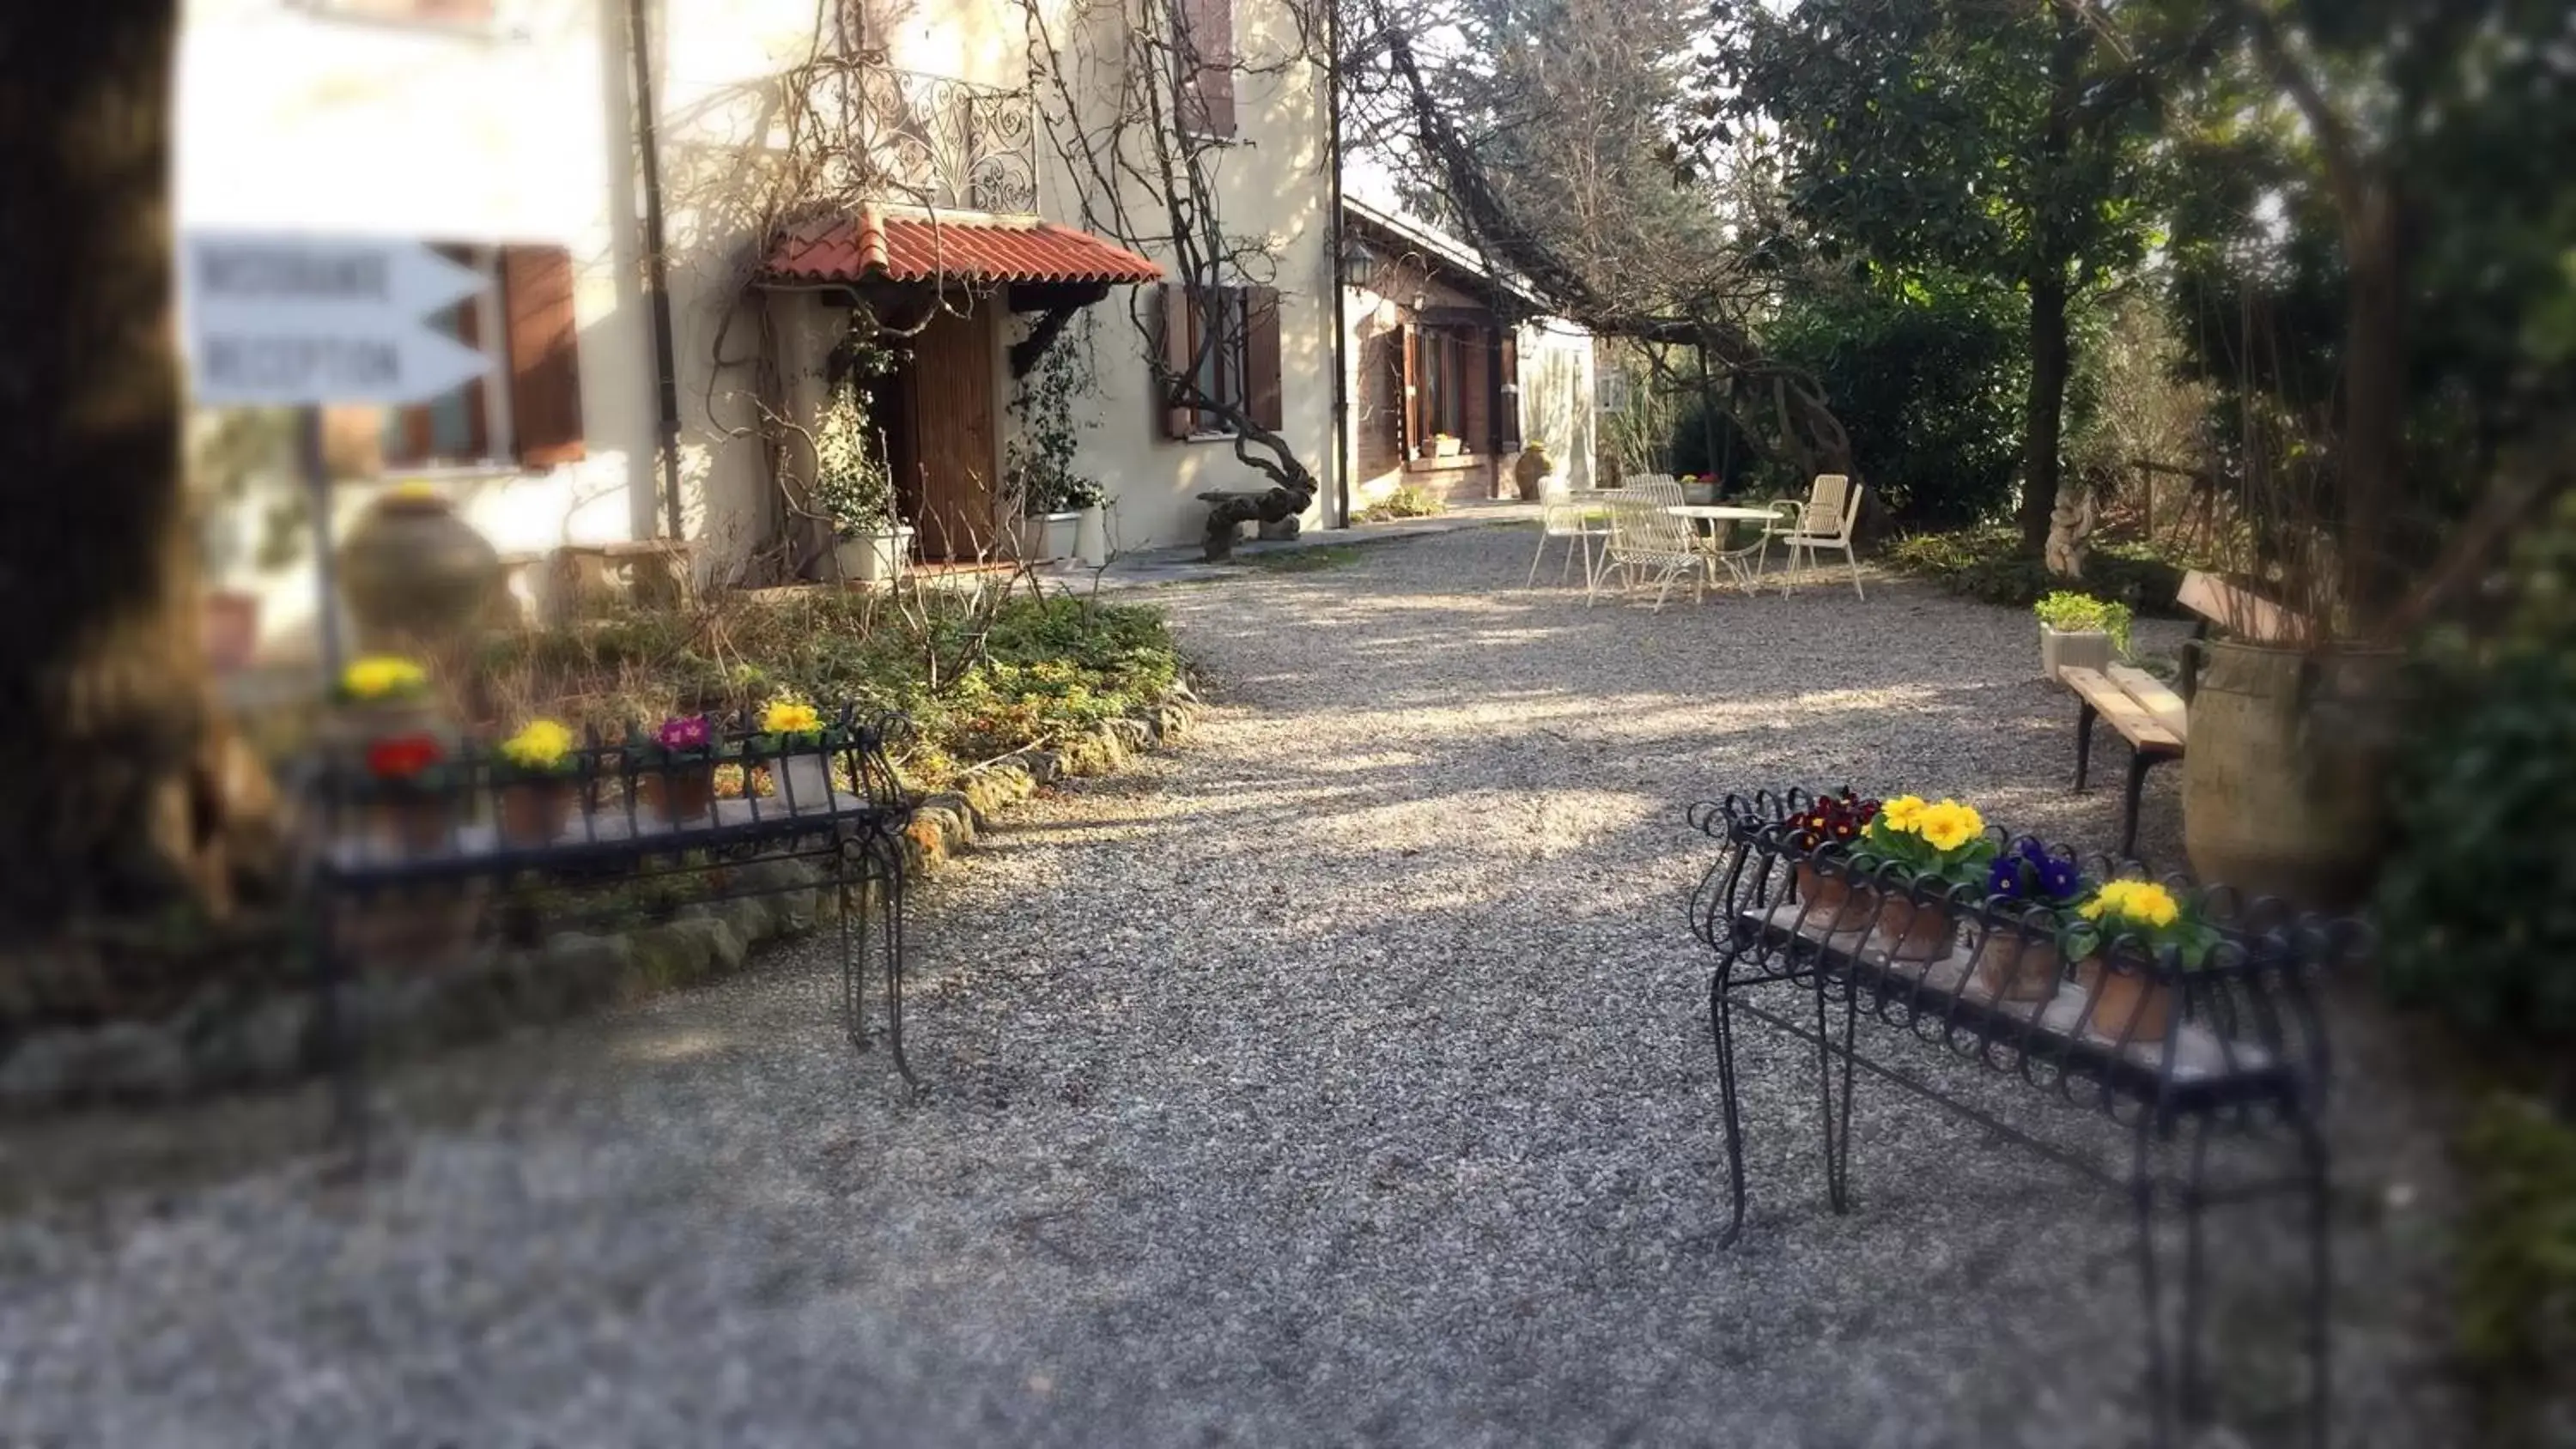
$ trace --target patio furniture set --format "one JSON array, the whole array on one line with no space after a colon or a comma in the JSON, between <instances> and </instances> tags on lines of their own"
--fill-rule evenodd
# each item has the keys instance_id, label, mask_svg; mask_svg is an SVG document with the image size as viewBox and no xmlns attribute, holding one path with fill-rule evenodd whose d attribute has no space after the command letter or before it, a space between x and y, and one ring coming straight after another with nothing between
<instances>
[{"instance_id":1,"label":"patio furniture set","mask_svg":"<svg viewBox=\"0 0 2576 1449\"><path fill-rule=\"evenodd\" d=\"M1787 548L1788 562L1781 583L1825 552L1840 552L1852 570L1854 590L1865 599L1851 542L1864 490L1839 473L1817 476L1805 501L1787 500L1759 506L1688 503L1680 483L1655 475L1631 476L1621 487L1577 493L1555 478L1544 484L1541 505L1541 536L1528 580L1533 587L1550 542L1563 542L1562 582L1580 554L1584 568L1587 603L1597 597L1605 580L1615 580L1623 593L1653 586L1658 611L1677 584L1688 582L1697 601L1722 572L1748 595L1759 587L1774 543ZM1730 535L1737 524L1759 526L1753 543L1731 546Z\"/></svg>"}]
</instances>

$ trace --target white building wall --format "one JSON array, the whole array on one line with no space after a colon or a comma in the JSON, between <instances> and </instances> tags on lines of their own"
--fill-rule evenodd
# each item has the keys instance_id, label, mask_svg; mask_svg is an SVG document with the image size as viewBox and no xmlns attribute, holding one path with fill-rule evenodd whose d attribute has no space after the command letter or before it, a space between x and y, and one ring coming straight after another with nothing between
<instances>
[{"instance_id":1,"label":"white building wall","mask_svg":"<svg viewBox=\"0 0 2576 1449\"><path fill-rule=\"evenodd\" d=\"M278 0L186 0L178 64L173 184L179 229L285 230L564 246L574 261L586 458L534 473L506 467L421 474L449 482L465 514L506 553L623 539L654 531L654 438L650 332L639 297L627 87L616 6L593 0L502 0L492 26L389 23L336 16ZM277 641L309 630L313 595L310 557L284 570L261 572L243 564L220 582L261 596L263 640ZM342 484L334 511L352 515L381 485Z\"/></svg>"}]
</instances>

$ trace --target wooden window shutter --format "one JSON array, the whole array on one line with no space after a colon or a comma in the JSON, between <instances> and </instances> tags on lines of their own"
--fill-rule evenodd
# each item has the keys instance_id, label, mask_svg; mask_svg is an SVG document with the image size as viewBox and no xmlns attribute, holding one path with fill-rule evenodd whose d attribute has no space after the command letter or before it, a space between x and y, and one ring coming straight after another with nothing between
<instances>
[{"instance_id":1,"label":"wooden window shutter","mask_svg":"<svg viewBox=\"0 0 2576 1449\"><path fill-rule=\"evenodd\" d=\"M1494 420L1495 450L1498 454L1514 453L1521 449L1520 391L1516 332L1508 326L1498 330Z\"/></svg>"},{"instance_id":2,"label":"wooden window shutter","mask_svg":"<svg viewBox=\"0 0 2576 1449\"><path fill-rule=\"evenodd\" d=\"M1400 324L1397 331L1401 386L1402 452L1408 456L1415 454L1423 443L1422 400L1420 386L1422 333L1413 324Z\"/></svg>"},{"instance_id":3,"label":"wooden window shutter","mask_svg":"<svg viewBox=\"0 0 2576 1449\"><path fill-rule=\"evenodd\" d=\"M1255 425L1275 433L1284 426L1282 379L1282 336L1278 291L1267 287L1249 289L1245 296L1245 356L1248 407Z\"/></svg>"},{"instance_id":4,"label":"wooden window shutter","mask_svg":"<svg viewBox=\"0 0 2576 1449\"><path fill-rule=\"evenodd\" d=\"M1195 355L1190 292L1179 284L1165 283L1160 286L1160 325L1162 350L1168 378L1161 395L1164 437L1185 440L1193 433L1193 409L1179 404L1183 381L1192 374Z\"/></svg>"},{"instance_id":5,"label":"wooden window shutter","mask_svg":"<svg viewBox=\"0 0 2576 1449\"><path fill-rule=\"evenodd\" d=\"M506 247L501 250L502 300L506 322L514 455L522 467L541 468L577 461L585 456L579 369L578 333L571 258L563 247Z\"/></svg>"},{"instance_id":6,"label":"wooden window shutter","mask_svg":"<svg viewBox=\"0 0 2576 1449\"><path fill-rule=\"evenodd\" d=\"M1189 87L1196 102L1184 119L1195 130L1207 135L1230 136L1236 134L1236 123L1232 50L1234 16L1232 0L1182 0L1189 49L1196 63Z\"/></svg>"}]
</instances>

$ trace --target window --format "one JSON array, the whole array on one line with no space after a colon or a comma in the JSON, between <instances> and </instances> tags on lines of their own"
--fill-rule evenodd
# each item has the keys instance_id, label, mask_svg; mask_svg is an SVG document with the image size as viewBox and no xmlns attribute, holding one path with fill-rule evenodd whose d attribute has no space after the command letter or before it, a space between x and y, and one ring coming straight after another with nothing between
<instances>
[{"instance_id":1,"label":"window","mask_svg":"<svg viewBox=\"0 0 2576 1449\"><path fill-rule=\"evenodd\" d=\"M424 320L427 325L487 354L493 366L484 376L422 402L398 406L344 405L326 409L326 435L332 470L340 476L372 476L388 470L512 466L536 469L579 460L584 454L573 277L568 251L552 247L479 247L439 246L441 253L485 274L486 290Z\"/></svg>"},{"instance_id":2,"label":"window","mask_svg":"<svg viewBox=\"0 0 2576 1449\"><path fill-rule=\"evenodd\" d=\"M1480 454L1500 445L1491 432L1495 402L1487 393L1494 373L1491 356L1492 340L1484 330L1453 325L1413 325L1402 328L1406 408L1406 457L1426 459L1441 455L1438 437L1456 439L1449 451L1457 455Z\"/></svg>"},{"instance_id":3,"label":"window","mask_svg":"<svg viewBox=\"0 0 2576 1449\"><path fill-rule=\"evenodd\" d=\"M1165 358L1174 387L1166 412L1166 436L1184 438L1233 435L1237 417L1247 419L1256 427L1275 430L1282 425L1281 352L1277 294L1274 289L1230 286L1166 287L1162 291Z\"/></svg>"},{"instance_id":4,"label":"window","mask_svg":"<svg viewBox=\"0 0 2576 1449\"><path fill-rule=\"evenodd\" d=\"M1182 129L1195 135L1229 137L1236 134L1234 86L1232 0L1174 0L1177 119Z\"/></svg>"}]
</instances>

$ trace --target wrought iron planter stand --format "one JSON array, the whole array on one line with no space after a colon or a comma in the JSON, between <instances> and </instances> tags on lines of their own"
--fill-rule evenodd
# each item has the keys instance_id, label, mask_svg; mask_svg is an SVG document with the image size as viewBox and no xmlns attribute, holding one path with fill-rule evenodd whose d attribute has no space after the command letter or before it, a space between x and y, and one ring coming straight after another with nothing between
<instances>
[{"instance_id":1,"label":"wrought iron planter stand","mask_svg":"<svg viewBox=\"0 0 2576 1449\"><path fill-rule=\"evenodd\" d=\"M2148 1346L2147 1387L2158 1443L2173 1443L2178 1425L2202 1418L2203 1210L2278 1192L2301 1197L2308 1254L2309 1437L2325 1444L2330 1406L2328 1152L2319 1124L2329 1053L2310 987L2312 976L2367 949L2359 924L2300 916L2271 900L2242 902L2222 887L2199 892L2174 879L2220 927L2222 940L2198 966L2121 951L2107 965L2128 1005L2104 1008L2111 993L2062 980L2047 912L2016 913L2014 901L1917 886L1899 871L1800 848L1789 821L1814 805L1807 792L1789 789L1693 806L1690 821L1726 846L1692 899L1693 930L1719 954L1709 990L1732 1199L1723 1246L1742 1234L1748 1200L1735 1047L1736 1019L1746 1017L1817 1047L1827 1197L1834 1212L1847 1212L1855 1072L1893 1083L2126 1195L2133 1204ZM2127 1171L2112 1172L1926 1081L1862 1054L1856 1031L1863 1014L1965 1060L2112 1119L2132 1136ZM1947 914L1956 927L1930 961L1893 959L1872 933L1867 905L1892 899ZM2285 1138L2290 1162L2237 1181L2209 1181L2211 1139L2221 1133ZM2165 1325L2166 1273L2154 1232L2160 1206L2181 1213L2183 1243L2172 1332ZM1828 897L1847 889L1865 904L1857 917L1796 893L1801 867ZM2117 874L2108 860L2094 863L2099 880ZM1773 1007L1750 999L1768 987Z\"/></svg>"},{"instance_id":2,"label":"wrought iron planter stand","mask_svg":"<svg viewBox=\"0 0 2576 1449\"><path fill-rule=\"evenodd\" d=\"M911 1089L919 1090L903 1044L905 836L914 808L889 761L885 746L907 726L897 715L862 722L845 706L833 720L832 744L784 754L758 754L756 727L747 718L708 718L713 746L737 751L747 785L739 798L717 800L698 818L669 821L645 805L640 783L657 772L618 744L593 740L568 755L569 808L542 840L503 830L503 792L522 784L491 754L471 748L438 764L435 784L403 792L398 804L437 828L416 832L381 830L385 790L346 754L322 758L308 786L318 828L308 869L316 1018L334 1088L334 1133L363 1161L365 1145L365 1033L346 1001L358 961L406 911L481 913L481 902L693 876L708 887L705 903L819 889L811 879L780 881L742 868L755 861L784 860L819 866L836 895L842 1027L854 1048L870 1043L865 997L871 957L883 976L886 1038L896 1070ZM807 754L840 764L845 780L809 799L814 773L787 763ZM765 798L749 789L751 766L763 766L776 788Z\"/></svg>"}]
</instances>

